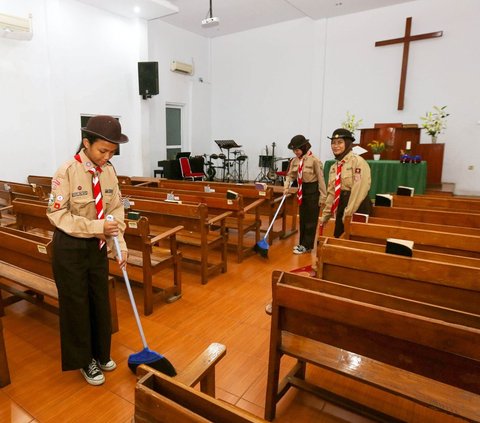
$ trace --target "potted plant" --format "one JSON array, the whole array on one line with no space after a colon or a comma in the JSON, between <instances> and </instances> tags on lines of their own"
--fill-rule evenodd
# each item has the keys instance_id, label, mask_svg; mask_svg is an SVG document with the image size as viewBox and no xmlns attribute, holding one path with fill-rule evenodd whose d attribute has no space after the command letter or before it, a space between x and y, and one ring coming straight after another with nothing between
<instances>
[{"instance_id":1,"label":"potted plant","mask_svg":"<svg viewBox=\"0 0 480 423\"><path fill-rule=\"evenodd\" d=\"M423 121L422 126L432 138L432 143L436 143L438 134L444 129L446 128L446 119L449 115L445 110L447 106L440 107L436 106L433 106L433 111L429 112L426 112L425 116L419 117Z\"/></svg>"},{"instance_id":2,"label":"potted plant","mask_svg":"<svg viewBox=\"0 0 480 423\"><path fill-rule=\"evenodd\" d=\"M385 146L384 142L375 140L372 140L371 142L367 144L370 148L373 154L374 161L375 160L379 160L380 158L381 153L385 150Z\"/></svg>"}]
</instances>

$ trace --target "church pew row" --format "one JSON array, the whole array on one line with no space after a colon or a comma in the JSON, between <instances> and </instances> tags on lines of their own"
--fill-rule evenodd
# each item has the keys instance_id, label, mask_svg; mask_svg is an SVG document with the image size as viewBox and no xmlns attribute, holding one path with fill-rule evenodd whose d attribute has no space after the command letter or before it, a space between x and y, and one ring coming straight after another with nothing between
<instances>
[{"instance_id":1,"label":"church pew row","mask_svg":"<svg viewBox=\"0 0 480 423\"><path fill-rule=\"evenodd\" d=\"M21 300L25 300L58 315L58 292L53 277L51 262L52 250L51 239L38 236L11 228L0 227L0 316L4 316L6 307ZM118 319L116 303L115 286L114 278L110 277L108 283L111 314L112 333L118 332ZM1 339L0 347L0 387L9 382L8 373L8 364L6 354L2 350ZM3 292L8 292L10 296L4 297Z\"/></svg>"},{"instance_id":2,"label":"church pew row","mask_svg":"<svg viewBox=\"0 0 480 423\"><path fill-rule=\"evenodd\" d=\"M153 312L154 292L162 295L167 302L171 302L181 297L181 253L177 250L176 234L184 228L180 226L165 229L159 232L150 229L148 219L143 218L138 221L126 219L126 226L125 239L129 250L128 265L128 271L132 282L137 282L142 285L144 300L144 312L147 316ZM46 215L47 202L20 199L16 199L13 203L13 209L16 216L16 223L12 226L23 231L36 233L51 238L54 230L53 226ZM111 253L109 259L109 273L116 277L124 277ZM161 270L171 268L173 272L171 285L158 274ZM163 246L157 246L160 242Z\"/></svg>"},{"instance_id":3,"label":"church pew row","mask_svg":"<svg viewBox=\"0 0 480 423\"><path fill-rule=\"evenodd\" d=\"M178 226L155 234L150 228L149 221L145 216L137 220L125 219L126 227L124 237L129 251L127 272L130 280L138 283L142 286L144 303L144 314L149 316L153 312L155 296L159 296L169 303L174 302L182 296L181 275L181 269L182 255L178 250L176 236L178 232L182 230L184 226ZM122 278L123 274L112 254L109 255L109 274ZM159 273L165 269L173 269L172 282Z\"/></svg>"},{"instance_id":4,"label":"church pew row","mask_svg":"<svg viewBox=\"0 0 480 423\"><path fill-rule=\"evenodd\" d=\"M378 421L388 422L403 421L400 408L387 409L373 397L364 394L360 399L351 389L343 393L338 385L322 386L320 381L305 378L307 364L319 367L365 385L363 392L369 389L380 390L435 410L439 422L443 413L459 417L471 422L480 420L480 351L477 346L480 341L480 328L453 323L449 320L429 317L442 313L442 308L426 303L416 303L406 299L338 284L327 281L277 271L272 274L272 315L265 415L268 420L274 419L278 402L292 386L316 394L329 401ZM282 356L289 356L298 360L284 378L280 379L280 365ZM462 312L456 318L450 309L452 321L462 321ZM415 313L408 312L409 303L414 303Z\"/></svg>"},{"instance_id":5,"label":"church pew row","mask_svg":"<svg viewBox=\"0 0 480 423\"><path fill-rule=\"evenodd\" d=\"M51 239L28 233L12 228L0 227L0 315L4 315L4 307L23 299L58 314L57 302L58 298L58 292L54 281L51 262L52 252ZM109 296L112 313L112 327L114 332L118 331L118 321L116 307L115 289L114 278L109 279ZM10 292L11 296L4 299L1 294L2 290ZM53 302L45 302L45 297L51 298Z\"/></svg>"},{"instance_id":6,"label":"church pew row","mask_svg":"<svg viewBox=\"0 0 480 423\"><path fill-rule=\"evenodd\" d=\"M253 231L255 238L255 243L259 241L260 237L260 227L261 223L259 211L259 207L264 201L264 199L259 199L245 206L242 195L235 199L227 199L225 194L217 193L206 193L197 191L177 190L153 187L122 186L122 195L126 197L132 197L147 198L163 200L167 200L169 194L175 196L180 201L203 203L207 205L210 214L220 214L227 211L232 211L232 216L226 218L225 225L228 231L236 231L237 235L233 242L228 237L229 246L235 250L237 255L237 262L241 263L243 259L253 254L253 251L250 244L245 244L246 238L249 233Z\"/></svg>"},{"instance_id":7,"label":"church pew row","mask_svg":"<svg viewBox=\"0 0 480 423\"><path fill-rule=\"evenodd\" d=\"M327 238L323 244L318 250L318 262L317 277L326 280L419 302L431 304L445 309L444 313L448 314L448 309L463 313L470 321L469 325L480 328L480 312L478 308L480 301L480 281L478 277L478 259L469 259L471 265L462 265L446 261L439 261L441 257L437 256L434 260L414 257L407 257L370 250L367 244L352 241L339 243L334 238ZM416 312L409 309L404 311Z\"/></svg>"},{"instance_id":8,"label":"church pew row","mask_svg":"<svg viewBox=\"0 0 480 423\"><path fill-rule=\"evenodd\" d=\"M134 418L136 423L204 423L208 422L223 423L259 423L264 421L237 407L215 398L215 363L225 355L225 347L220 344L212 344L204 353L195 360L193 364L173 378L165 375L145 365L140 365L137 370L138 381L135 390L135 413ZM209 367L209 381L200 381L201 387L200 391L192 388L199 380L193 374L202 373L201 367ZM216 353L216 350L220 350L223 354ZM213 357L211 350L214 346ZM195 369L200 366L200 371Z\"/></svg>"},{"instance_id":9,"label":"church pew row","mask_svg":"<svg viewBox=\"0 0 480 423\"><path fill-rule=\"evenodd\" d=\"M11 383L9 368L7 358L4 336L2 319L0 317L0 388L7 385Z\"/></svg>"},{"instance_id":10,"label":"church pew row","mask_svg":"<svg viewBox=\"0 0 480 423\"><path fill-rule=\"evenodd\" d=\"M458 212L454 211L427 209L421 209L397 207L392 207L374 206L371 215L372 217L376 217L409 221L454 226L473 228L480 229L480 213Z\"/></svg>"},{"instance_id":11,"label":"church pew row","mask_svg":"<svg viewBox=\"0 0 480 423\"><path fill-rule=\"evenodd\" d=\"M224 274L227 270L227 237L225 227L225 219L230 216L232 212L226 212L209 218L208 207L204 204L194 203L177 203L158 200L153 200L136 198L130 206L130 210L148 218L151 229L159 233L168 228L183 226L183 230L177 233L176 238L182 252L183 262L199 265L200 269L200 279L202 284L207 283L210 276L219 271ZM193 254L188 250L193 249ZM217 258L213 256L217 253Z\"/></svg>"},{"instance_id":12,"label":"church pew row","mask_svg":"<svg viewBox=\"0 0 480 423\"><path fill-rule=\"evenodd\" d=\"M437 197L429 195L419 195L409 196L393 195L393 206L396 207L422 209L433 209L453 211L464 211L474 213L480 213L480 198L468 198L442 197Z\"/></svg>"},{"instance_id":13,"label":"church pew row","mask_svg":"<svg viewBox=\"0 0 480 423\"><path fill-rule=\"evenodd\" d=\"M345 221L345 229L344 238L353 240L377 243L385 245L387 238L394 238L414 241L414 250L422 250L433 251L441 253L480 258L480 237L474 235L451 232L443 232L441 225L438 230L419 229L417 225L408 227L374 223L369 223L375 219L373 218L366 223L353 221L347 218Z\"/></svg>"},{"instance_id":14,"label":"church pew row","mask_svg":"<svg viewBox=\"0 0 480 423\"><path fill-rule=\"evenodd\" d=\"M156 182L158 187L174 189L184 189L204 192L207 186L218 193L220 192L226 194L227 190L232 190L236 192L244 198L244 204L246 205L260 198L266 199L260 208L260 215L268 217L268 224L270 224L281 200L283 189L279 187L266 186L264 190L258 190L254 184L235 184L219 182L173 180L153 178L133 177L131 179L133 184L145 182ZM298 209L296 199L294 195L288 195L285 206L279 214L277 218L281 225L281 230L274 229L270 232L268 241L271 245L276 238L286 238L297 232L297 215ZM287 222L289 214L291 218L291 223L290 230L287 229Z\"/></svg>"}]
</instances>

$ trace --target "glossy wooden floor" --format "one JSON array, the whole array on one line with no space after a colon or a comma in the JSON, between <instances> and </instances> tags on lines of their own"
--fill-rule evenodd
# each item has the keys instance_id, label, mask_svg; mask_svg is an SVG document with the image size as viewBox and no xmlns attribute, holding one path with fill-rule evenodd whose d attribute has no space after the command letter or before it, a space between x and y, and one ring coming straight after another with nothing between
<instances>
[{"instance_id":1,"label":"glossy wooden floor","mask_svg":"<svg viewBox=\"0 0 480 423\"><path fill-rule=\"evenodd\" d=\"M183 274L183 298L172 304L156 303L154 314L142 320L150 348L164 355L179 370L213 341L227 345L227 355L217 367L217 397L263 417L267 367L270 317L263 310L270 298L272 269L290 270L312 263L310 254L298 256L291 253L296 240L295 236L282 241L276 240L270 247L267 260L255 254L238 265L232 252L229 257L228 272L217 276L204 285L200 284L198 275L193 268L185 268ZM57 317L30 304L18 303L7 308L3 319L12 384L0 390L0 422L24 423L29 422L53 423L64 422L131 422L134 410L134 395L135 377L126 366L128 356L142 348L124 284L118 283L117 291L120 331L113 336L112 357L117 361L118 369L106 375L106 383L98 388L88 385L78 371L62 373L60 367L59 333ZM458 421L441 417L434 412L321 371L308 369L308 378L322 378L325 385L339 392L345 392L387 412L393 412L408 422L421 422ZM310 395L292 390L279 405L277 422L368 422L368 420L336 407ZM139 288L133 288L141 312L141 294Z\"/></svg>"}]
</instances>

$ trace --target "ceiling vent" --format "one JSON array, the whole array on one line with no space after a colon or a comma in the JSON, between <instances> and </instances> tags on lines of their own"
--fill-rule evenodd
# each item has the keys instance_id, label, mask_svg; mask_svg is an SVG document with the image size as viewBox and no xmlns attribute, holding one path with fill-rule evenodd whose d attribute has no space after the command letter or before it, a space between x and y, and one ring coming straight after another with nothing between
<instances>
[{"instance_id":1,"label":"ceiling vent","mask_svg":"<svg viewBox=\"0 0 480 423\"><path fill-rule=\"evenodd\" d=\"M193 74L193 65L188 64L176 61L172 61L170 66L170 70L173 72L182 73L182 74L191 75Z\"/></svg>"},{"instance_id":2,"label":"ceiling vent","mask_svg":"<svg viewBox=\"0 0 480 423\"><path fill-rule=\"evenodd\" d=\"M27 18L12 16L4 14L0 14L0 37L1 37L19 40L31 40L33 36L32 23L32 19L31 15Z\"/></svg>"}]
</instances>

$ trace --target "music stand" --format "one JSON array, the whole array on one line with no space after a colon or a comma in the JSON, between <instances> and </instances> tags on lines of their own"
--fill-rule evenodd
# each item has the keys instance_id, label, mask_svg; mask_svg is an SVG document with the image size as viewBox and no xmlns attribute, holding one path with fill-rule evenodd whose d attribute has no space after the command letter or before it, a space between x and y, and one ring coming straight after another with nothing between
<instances>
[{"instance_id":1,"label":"music stand","mask_svg":"<svg viewBox=\"0 0 480 423\"><path fill-rule=\"evenodd\" d=\"M227 159L224 159L224 170L223 181L231 182L229 180L235 181L235 175L230 173L230 163L236 159L230 159L230 148L239 148L242 146L237 144L234 140L214 140L221 150L227 149ZM225 166L227 171L225 176ZM234 174L236 171L234 168Z\"/></svg>"},{"instance_id":2,"label":"music stand","mask_svg":"<svg viewBox=\"0 0 480 423\"><path fill-rule=\"evenodd\" d=\"M233 140L215 140L215 142L219 147L221 149L241 148L241 145L237 145L235 141Z\"/></svg>"}]
</instances>

